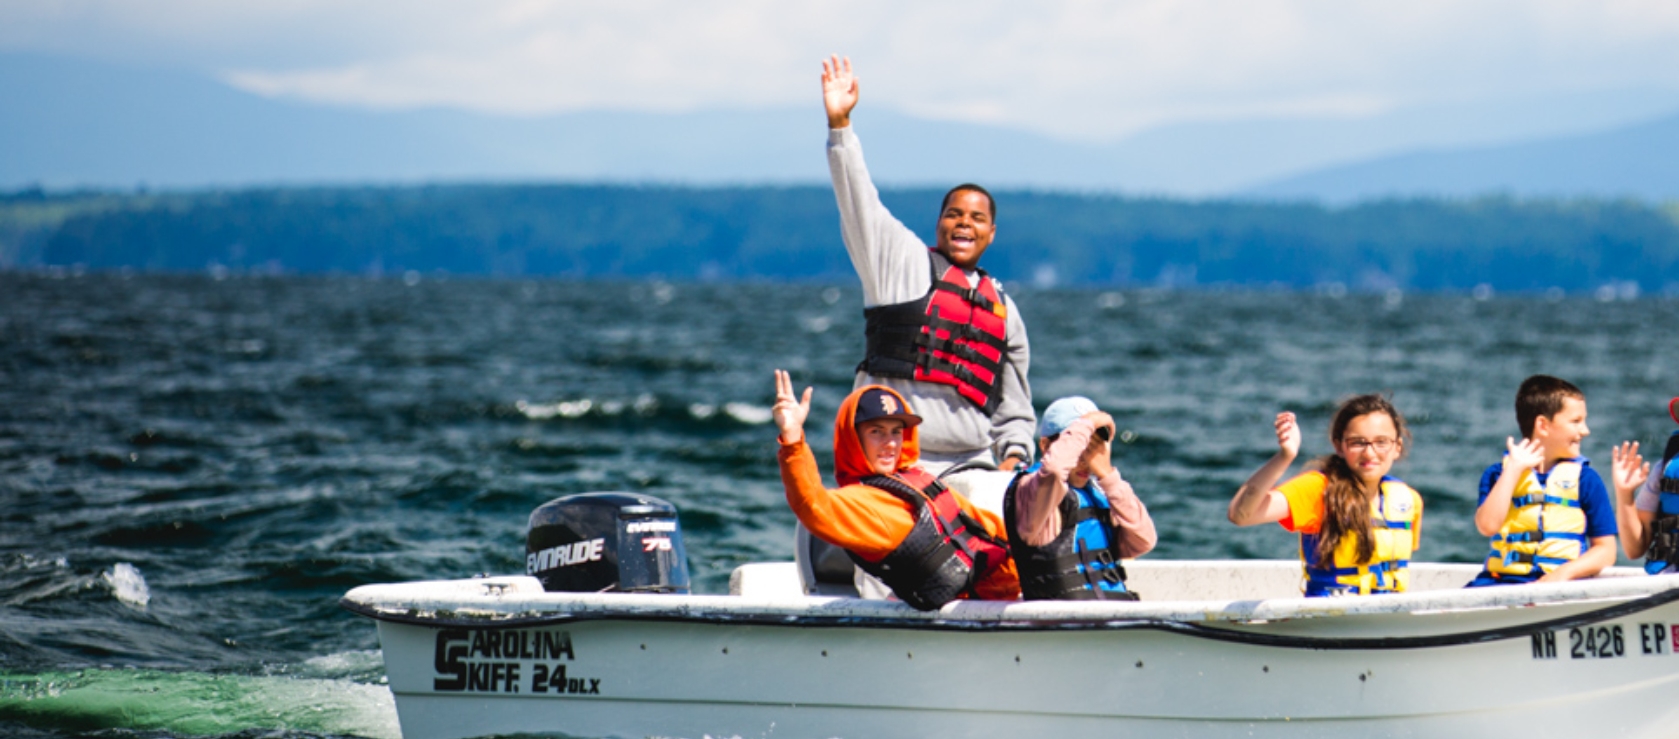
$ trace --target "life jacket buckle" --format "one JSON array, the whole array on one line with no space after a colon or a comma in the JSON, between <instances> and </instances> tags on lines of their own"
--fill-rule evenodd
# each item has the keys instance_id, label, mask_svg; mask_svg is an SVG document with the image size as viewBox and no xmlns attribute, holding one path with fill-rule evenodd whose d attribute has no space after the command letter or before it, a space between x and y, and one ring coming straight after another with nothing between
<instances>
[{"instance_id":1,"label":"life jacket buckle","mask_svg":"<svg viewBox=\"0 0 1679 739\"><path fill-rule=\"evenodd\" d=\"M1093 551L1092 562L1086 565L1087 570L1094 568L1102 581L1109 585L1119 585L1123 583L1123 571L1117 564L1110 550L1106 549L1101 549Z\"/></svg>"},{"instance_id":2,"label":"life jacket buckle","mask_svg":"<svg viewBox=\"0 0 1679 739\"><path fill-rule=\"evenodd\" d=\"M1679 562L1679 530L1671 528L1675 523L1679 523L1679 519L1665 516L1657 519L1655 523L1659 526L1665 524L1668 528L1655 532L1648 550L1648 558L1653 561Z\"/></svg>"}]
</instances>

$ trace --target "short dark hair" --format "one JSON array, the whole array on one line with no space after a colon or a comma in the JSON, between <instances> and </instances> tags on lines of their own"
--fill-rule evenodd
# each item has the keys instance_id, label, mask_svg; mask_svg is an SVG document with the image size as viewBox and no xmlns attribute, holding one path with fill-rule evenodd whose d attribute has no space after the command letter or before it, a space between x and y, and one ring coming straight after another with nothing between
<instances>
[{"instance_id":1,"label":"short dark hair","mask_svg":"<svg viewBox=\"0 0 1679 739\"><path fill-rule=\"evenodd\" d=\"M988 202L988 211L993 222L996 218L996 211L995 198L982 186L972 183L964 183L951 188L945 195L941 204L940 217L949 204L949 200L956 194L963 191L969 191L976 192L985 196Z\"/></svg>"},{"instance_id":2,"label":"short dark hair","mask_svg":"<svg viewBox=\"0 0 1679 739\"><path fill-rule=\"evenodd\" d=\"M1519 428L1524 438L1531 438L1538 417L1553 417L1562 410L1566 399L1575 398L1584 402L1585 396L1582 390L1567 381L1549 375L1533 375L1524 380L1518 390L1515 405Z\"/></svg>"}]
</instances>

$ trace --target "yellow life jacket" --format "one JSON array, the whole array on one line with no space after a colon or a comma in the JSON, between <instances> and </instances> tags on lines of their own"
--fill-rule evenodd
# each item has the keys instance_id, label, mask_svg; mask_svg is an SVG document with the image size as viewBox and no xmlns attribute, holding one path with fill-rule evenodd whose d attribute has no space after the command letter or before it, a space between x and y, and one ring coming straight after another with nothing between
<instances>
[{"instance_id":1,"label":"yellow life jacket","mask_svg":"<svg viewBox=\"0 0 1679 739\"><path fill-rule=\"evenodd\" d=\"M1414 524L1421 506L1420 494L1394 477L1383 477L1377 496L1371 502L1371 533L1375 545L1372 559L1367 562L1357 561L1357 537L1344 535L1333 554L1333 567L1325 568L1316 565L1319 534L1300 534L1300 552L1305 569L1305 596L1311 597L1406 591L1409 582L1408 565L1415 543Z\"/></svg>"},{"instance_id":2,"label":"yellow life jacket","mask_svg":"<svg viewBox=\"0 0 1679 739\"><path fill-rule=\"evenodd\" d=\"M1538 576L1580 556L1586 542L1586 518L1579 499L1579 480L1583 466L1580 460L1558 462L1550 471L1545 484L1541 486L1533 470L1526 470L1515 486L1509 511L1499 533L1491 537L1491 549L1485 566L1495 576Z\"/></svg>"}]
</instances>

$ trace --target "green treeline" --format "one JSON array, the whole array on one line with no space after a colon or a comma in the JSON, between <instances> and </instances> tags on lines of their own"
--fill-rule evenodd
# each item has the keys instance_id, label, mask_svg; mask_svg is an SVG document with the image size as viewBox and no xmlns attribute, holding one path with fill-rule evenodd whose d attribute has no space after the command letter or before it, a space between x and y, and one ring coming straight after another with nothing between
<instances>
[{"instance_id":1,"label":"green treeline","mask_svg":"<svg viewBox=\"0 0 1679 739\"><path fill-rule=\"evenodd\" d=\"M850 280L852 269L841 245L834 197L826 187L689 188L574 185L465 185L369 188L307 188L149 194L19 192L0 196L0 269L70 267L105 270L392 274L410 271L509 276L560 276L573 279L650 277L683 280ZM1679 212L1632 201L1409 200L1375 202L1344 208L1234 201L1199 202L1034 192L999 192L998 238L984 263L1005 280L1076 285L1343 286L1352 290L1463 290L1485 283L1498 291L1588 290L1636 282L1645 293L1679 291ZM889 208L926 239L930 238L941 190L894 190L883 194Z\"/></svg>"}]
</instances>

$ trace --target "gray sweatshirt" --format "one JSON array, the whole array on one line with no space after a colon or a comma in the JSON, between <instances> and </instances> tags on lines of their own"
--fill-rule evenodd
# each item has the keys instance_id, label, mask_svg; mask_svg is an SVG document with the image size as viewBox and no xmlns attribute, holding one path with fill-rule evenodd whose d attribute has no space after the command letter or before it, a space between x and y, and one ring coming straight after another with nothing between
<instances>
[{"instance_id":1,"label":"gray sweatshirt","mask_svg":"<svg viewBox=\"0 0 1679 739\"><path fill-rule=\"evenodd\" d=\"M919 428L921 458L932 470L974 459L998 462L1010 454L1030 460L1035 419L1028 382L1029 349L1025 325L1014 302L1005 294L1008 315L1001 403L991 417L965 399L951 386L897 378L878 377L859 372L854 385L881 384L902 393L924 422ZM841 219L843 241L862 284L865 309L921 299L930 289L933 279L927 246L886 209L870 179L859 141L851 127L829 131L828 161ZM977 285L979 273L968 271L969 285Z\"/></svg>"}]
</instances>

